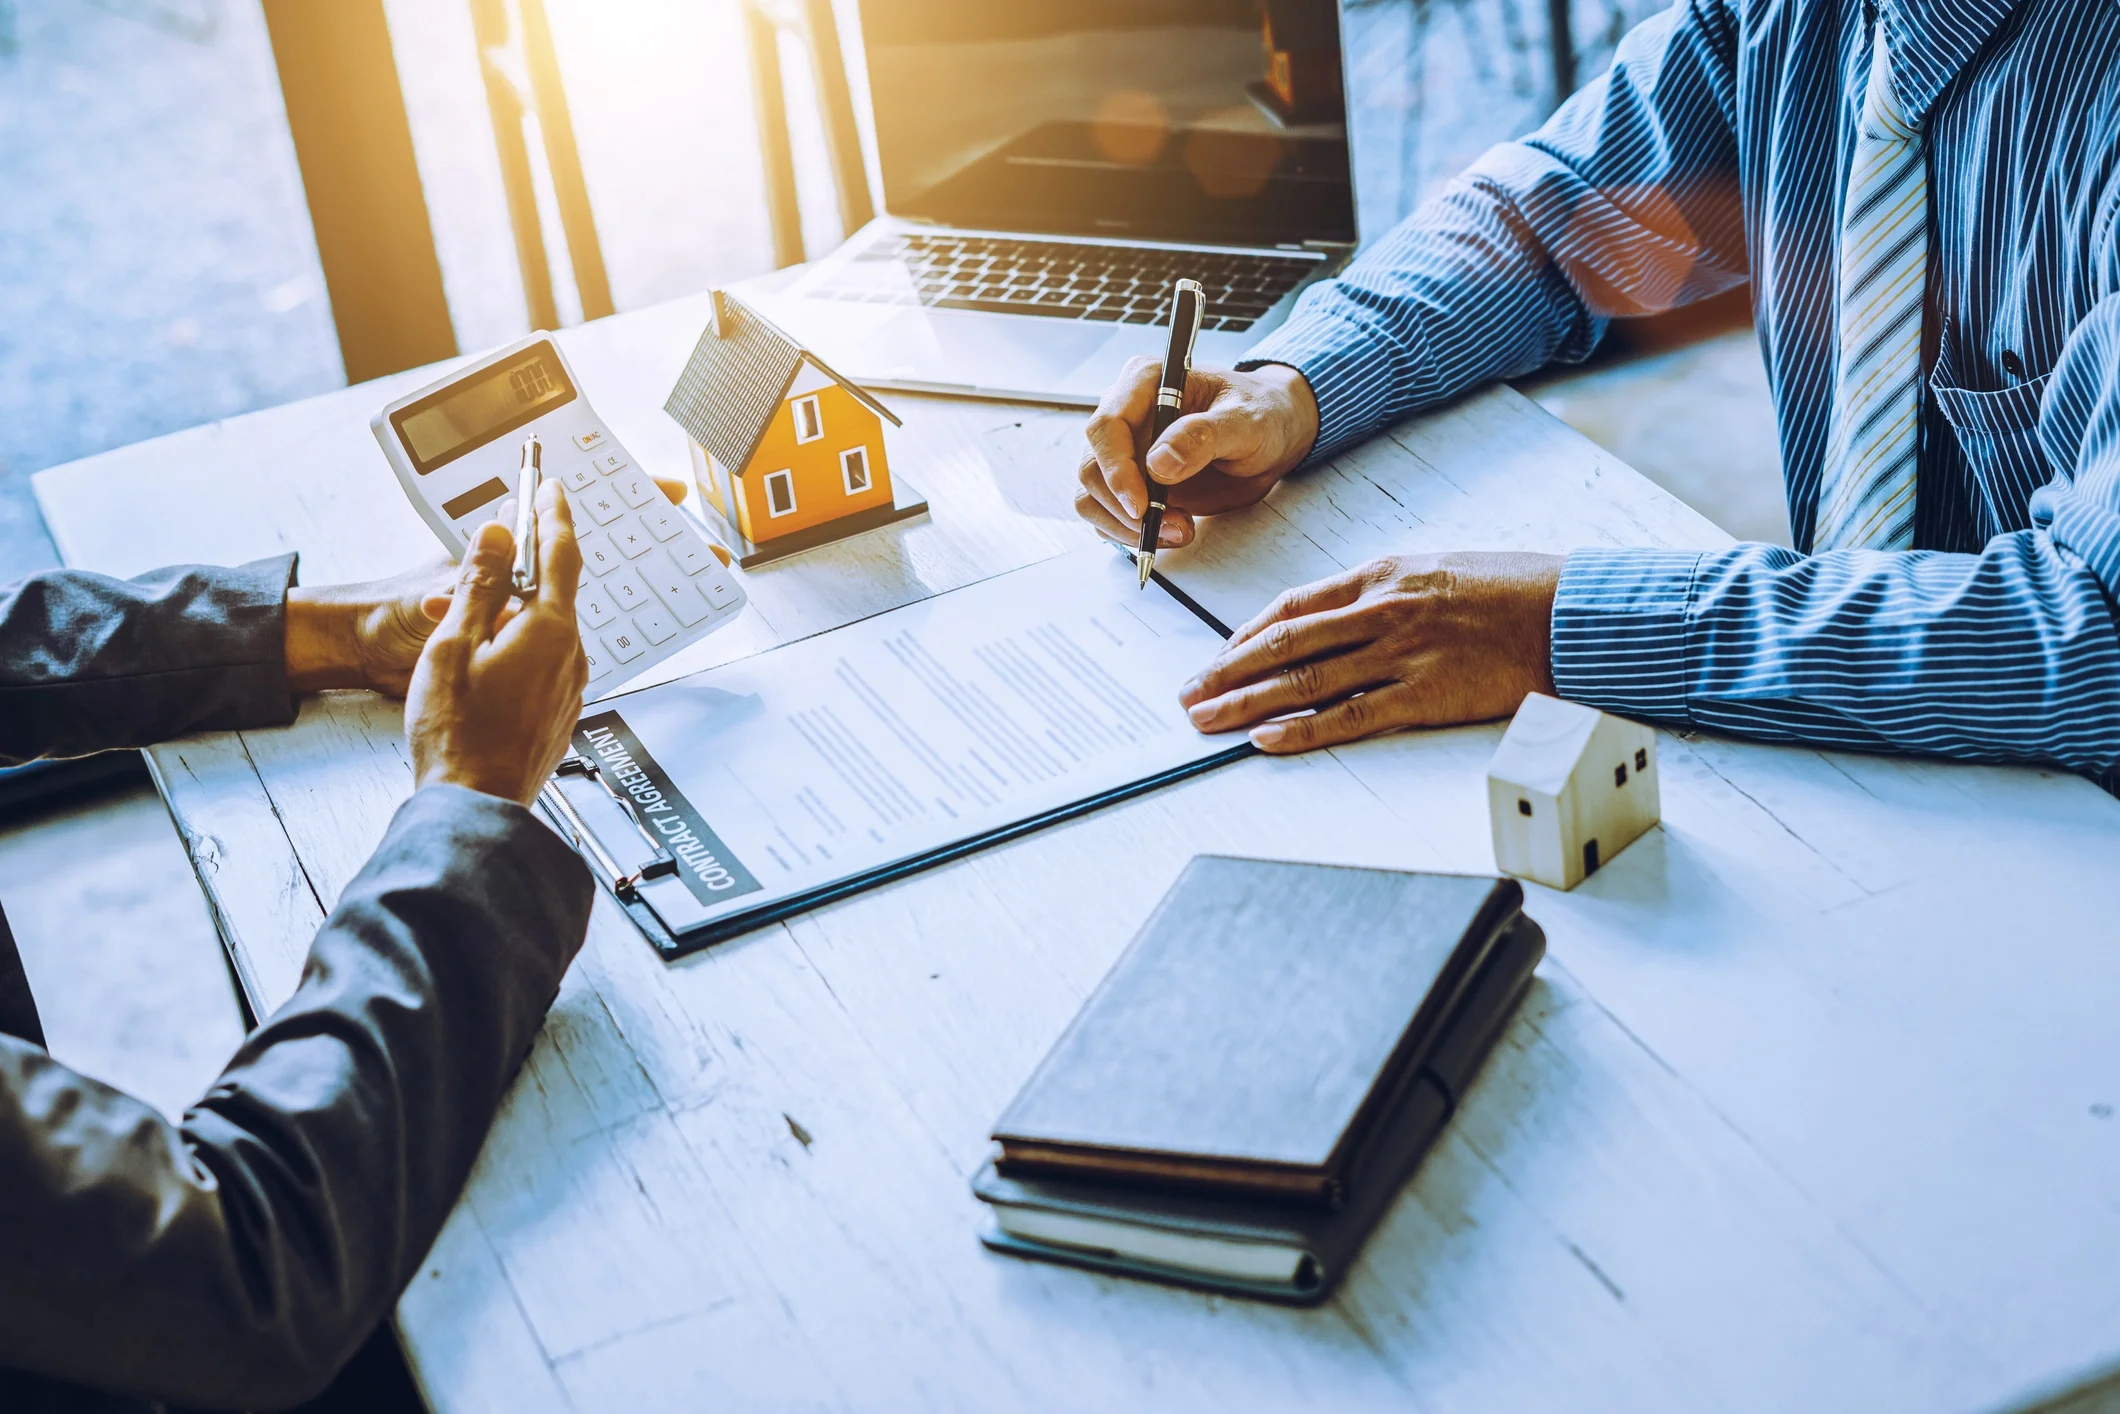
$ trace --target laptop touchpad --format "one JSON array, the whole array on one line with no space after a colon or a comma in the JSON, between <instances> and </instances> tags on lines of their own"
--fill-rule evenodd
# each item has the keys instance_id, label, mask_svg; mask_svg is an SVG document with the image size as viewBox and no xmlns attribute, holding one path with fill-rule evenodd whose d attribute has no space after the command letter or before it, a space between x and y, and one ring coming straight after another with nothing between
<instances>
[{"instance_id":1,"label":"laptop touchpad","mask_svg":"<svg viewBox=\"0 0 2120 1414\"><path fill-rule=\"evenodd\" d=\"M1071 321L958 314L943 310L917 309L905 311L862 341L858 361L863 368L890 379L963 383L996 388L1035 388L1087 359L1109 338L1109 326L1077 324Z\"/></svg>"}]
</instances>

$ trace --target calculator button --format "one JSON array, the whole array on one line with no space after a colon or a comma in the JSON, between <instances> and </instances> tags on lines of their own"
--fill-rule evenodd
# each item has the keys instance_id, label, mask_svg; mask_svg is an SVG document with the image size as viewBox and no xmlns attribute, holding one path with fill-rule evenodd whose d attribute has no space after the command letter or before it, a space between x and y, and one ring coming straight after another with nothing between
<instances>
[{"instance_id":1,"label":"calculator button","mask_svg":"<svg viewBox=\"0 0 2120 1414\"><path fill-rule=\"evenodd\" d=\"M672 507L662 506L649 508L642 512L641 519L656 540L666 542L683 532L685 528L683 515Z\"/></svg>"},{"instance_id":2,"label":"calculator button","mask_svg":"<svg viewBox=\"0 0 2120 1414\"><path fill-rule=\"evenodd\" d=\"M619 496L606 485L592 490L575 499L587 510L591 518L601 525L607 525L624 513L626 509Z\"/></svg>"},{"instance_id":3,"label":"calculator button","mask_svg":"<svg viewBox=\"0 0 2120 1414\"><path fill-rule=\"evenodd\" d=\"M655 543L645 528L637 523L614 526L609 534L625 558L636 559L653 549Z\"/></svg>"},{"instance_id":4,"label":"calculator button","mask_svg":"<svg viewBox=\"0 0 2120 1414\"><path fill-rule=\"evenodd\" d=\"M681 623L688 628L708 617L711 611L705 600L686 577L666 556L658 555L640 563L639 568L650 587Z\"/></svg>"},{"instance_id":5,"label":"calculator button","mask_svg":"<svg viewBox=\"0 0 2120 1414\"><path fill-rule=\"evenodd\" d=\"M607 574L621 565L624 561L605 535L599 532L590 532L579 537L577 544L586 570L598 576Z\"/></svg>"},{"instance_id":6,"label":"calculator button","mask_svg":"<svg viewBox=\"0 0 2120 1414\"><path fill-rule=\"evenodd\" d=\"M697 590L686 585L682 594L672 593L664 596L672 612L686 628L690 628L710 617L713 612L708 602Z\"/></svg>"},{"instance_id":7,"label":"calculator button","mask_svg":"<svg viewBox=\"0 0 2120 1414\"><path fill-rule=\"evenodd\" d=\"M719 566L719 561L708 546L695 537L669 546L669 551L682 571L688 575L696 575L709 568Z\"/></svg>"},{"instance_id":8,"label":"calculator button","mask_svg":"<svg viewBox=\"0 0 2120 1414\"><path fill-rule=\"evenodd\" d=\"M627 468L629 463L623 452L614 448L596 453L590 459L591 466L598 472L605 476L613 475Z\"/></svg>"},{"instance_id":9,"label":"calculator button","mask_svg":"<svg viewBox=\"0 0 2120 1414\"><path fill-rule=\"evenodd\" d=\"M736 603L739 596L724 574L717 568L717 572L696 581L703 589L710 603L717 609L725 609Z\"/></svg>"},{"instance_id":10,"label":"calculator button","mask_svg":"<svg viewBox=\"0 0 2120 1414\"><path fill-rule=\"evenodd\" d=\"M577 597L578 615L590 629L601 628L615 618L616 611L610 601L610 596L602 585L593 583L584 587Z\"/></svg>"},{"instance_id":11,"label":"calculator button","mask_svg":"<svg viewBox=\"0 0 2120 1414\"><path fill-rule=\"evenodd\" d=\"M689 587L689 580L666 553L661 553L645 559L635 566L652 589L667 602L671 593L676 589Z\"/></svg>"},{"instance_id":12,"label":"calculator button","mask_svg":"<svg viewBox=\"0 0 2120 1414\"><path fill-rule=\"evenodd\" d=\"M577 493L585 491L596 482L597 476L594 466L589 463L581 463L564 473L562 480L568 490Z\"/></svg>"},{"instance_id":13,"label":"calculator button","mask_svg":"<svg viewBox=\"0 0 2120 1414\"><path fill-rule=\"evenodd\" d=\"M615 660L620 663L630 662L639 657L647 646L641 634L630 622L622 621L618 626L603 633L602 642Z\"/></svg>"},{"instance_id":14,"label":"calculator button","mask_svg":"<svg viewBox=\"0 0 2120 1414\"><path fill-rule=\"evenodd\" d=\"M657 489L649 478L638 472L633 472L617 479L615 483L618 493L630 507L638 509L658 499Z\"/></svg>"},{"instance_id":15,"label":"calculator button","mask_svg":"<svg viewBox=\"0 0 2120 1414\"><path fill-rule=\"evenodd\" d=\"M600 642L591 636L583 635L582 645L589 678L592 682L608 669L603 657L605 651Z\"/></svg>"},{"instance_id":16,"label":"calculator button","mask_svg":"<svg viewBox=\"0 0 2120 1414\"><path fill-rule=\"evenodd\" d=\"M603 587L613 605L621 612L630 612L655 602L637 572L630 566L606 580Z\"/></svg>"},{"instance_id":17,"label":"calculator button","mask_svg":"<svg viewBox=\"0 0 2120 1414\"><path fill-rule=\"evenodd\" d=\"M606 440L602 431L598 429L591 429L577 434L573 439L578 448L584 451L591 451L603 446Z\"/></svg>"},{"instance_id":18,"label":"calculator button","mask_svg":"<svg viewBox=\"0 0 2120 1414\"><path fill-rule=\"evenodd\" d=\"M659 608L649 608L634 615L634 623L651 644L660 644L667 641L678 632L678 626L667 612Z\"/></svg>"}]
</instances>

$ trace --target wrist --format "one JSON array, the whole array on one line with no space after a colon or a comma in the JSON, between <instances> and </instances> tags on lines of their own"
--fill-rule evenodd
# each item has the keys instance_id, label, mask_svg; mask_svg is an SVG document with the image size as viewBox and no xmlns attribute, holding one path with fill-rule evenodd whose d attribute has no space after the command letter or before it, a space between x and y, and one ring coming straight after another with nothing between
<instances>
[{"instance_id":1,"label":"wrist","mask_svg":"<svg viewBox=\"0 0 2120 1414\"><path fill-rule=\"evenodd\" d=\"M532 804L550 771L535 774L532 766L508 754L481 749L453 732L440 737L427 737L416 723L408 723L412 752L415 790L435 786L452 786L524 805Z\"/></svg>"},{"instance_id":2,"label":"wrist","mask_svg":"<svg viewBox=\"0 0 2120 1414\"><path fill-rule=\"evenodd\" d=\"M1316 443L1320 428L1320 414L1316 398L1307 378L1301 370L1290 364L1274 362L1262 364L1251 370L1252 374L1266 384L1281 406L1282 420L1288 442L1278 467L1280 471L1292 470L1306 459Z\"/></svg>"},{"instance_id":3,"label":"wrist","mask_svg":"<svg viewBox=\"0 0 2120 1414\"><path fill-rule=\"evenodd\" d=\"M285 657L290 688L297 693L365 686L358 650L359 606L337 600L328 593L296 587L289 589L286 602Z\"/></svg>"},{"instance_id":4,"label":"wrist","mask_svg":"<svg viewBox=\"0 0 2120 1414\"><path fill-rule=\"evenodd\" d=\"M1531 583L1528 591L1531 603L1527 633L1530 643L1527 665L1535 681L1534 690L1549 696L1559 696L1555 681L1552 645L1553 618L1565 556L1538 556L1540 563L1533 567Z\"/></svg>"}]
</instances>

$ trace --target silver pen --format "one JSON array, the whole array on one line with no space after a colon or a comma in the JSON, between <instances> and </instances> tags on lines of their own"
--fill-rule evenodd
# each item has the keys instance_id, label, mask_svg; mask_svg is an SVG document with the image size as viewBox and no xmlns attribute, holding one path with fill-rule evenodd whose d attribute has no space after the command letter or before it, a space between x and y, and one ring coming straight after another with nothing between
<instances>
[{"instance_id":1,"label":"silver pen","mask_svg":"<svg viewBox=\"0 0 2120 1414\"><path fill-rule=\"evenodd\" d=\"M517 495L518 501L515 534L515 561L512 579L515 593L527 597L537 592L537 564L538 560L536 499L541 482L541 445L533 434L523 443Z\"/></svg>"}]
</instances>

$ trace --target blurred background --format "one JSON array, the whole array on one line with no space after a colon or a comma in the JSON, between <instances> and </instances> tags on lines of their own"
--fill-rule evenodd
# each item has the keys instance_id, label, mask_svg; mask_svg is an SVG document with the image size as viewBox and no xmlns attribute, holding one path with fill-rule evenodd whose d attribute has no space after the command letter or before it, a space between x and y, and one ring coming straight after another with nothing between
<instances>
[{"instance_id":1,"label":"blurred background","mask_svg":"<svg viewBox=\"0 0 2120 1414\"><path fill-rule=\"evenodd\" d=\"M347 377L261 0L0 0L0 577L57 562L27 489L30 472L112 447L341 386ZM776 259L740 0L544 0L554 53L613 309L628 310L773 268ZM1548 8L1540 0L1350 0L1346 16L1363 237L1379 234L1491 143L1532 129L1554 104ZM461 0L381 0L455 347L467 353L504 342L531 328L471 4ZM791 31L778 40L802 240L813 255L841 236L810 62ZM579 321L583 307L534 116L526 143L559 323ZM1584 79L1602 70L1622 30L1658 6L1656 0L1574 0L1571 67ZM860 62L850 64L856 111L862 111ZM852 48L856 23L845 5L840 20Z\"/></svg>"}]
</instances>

